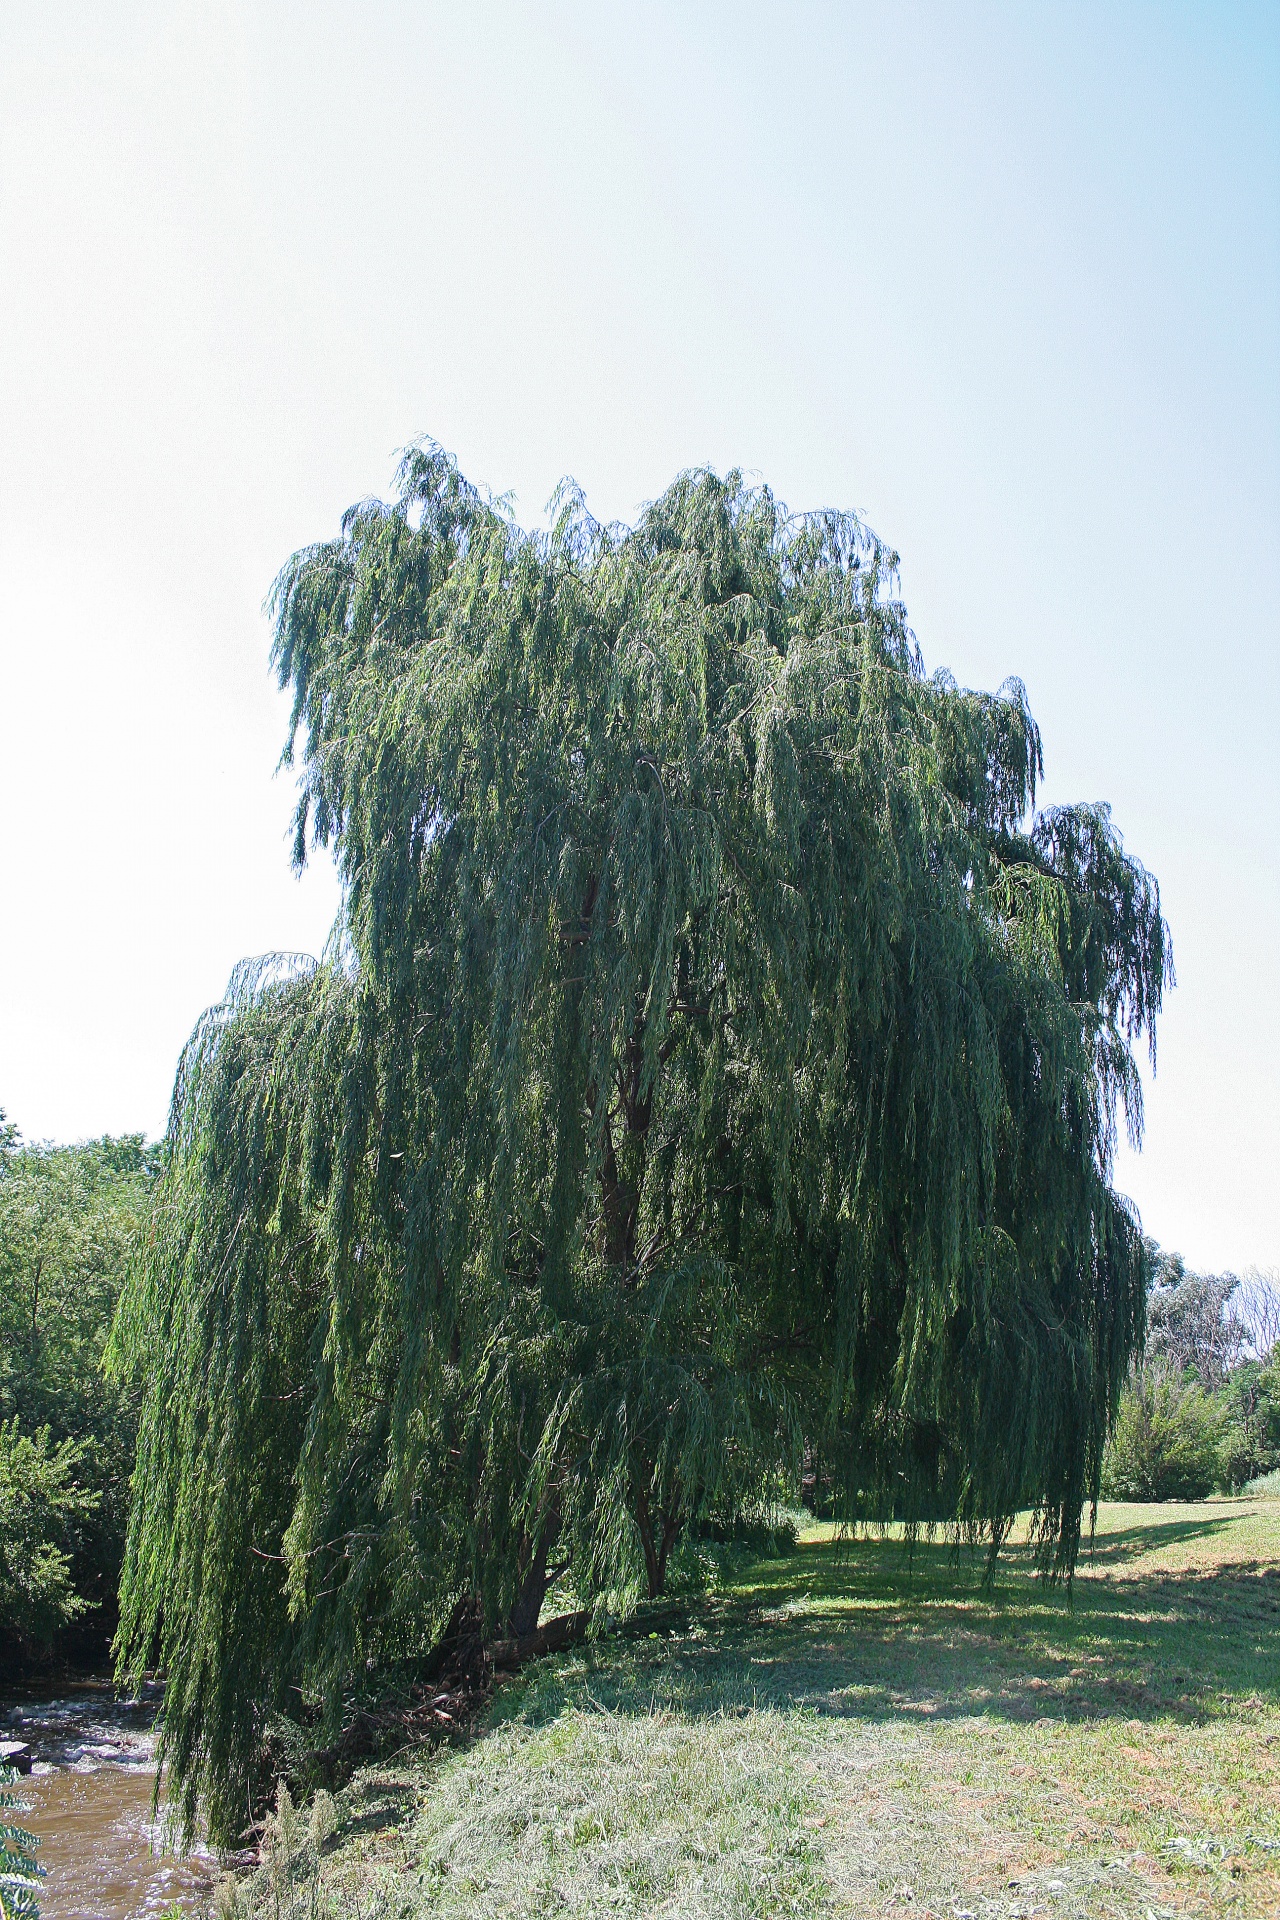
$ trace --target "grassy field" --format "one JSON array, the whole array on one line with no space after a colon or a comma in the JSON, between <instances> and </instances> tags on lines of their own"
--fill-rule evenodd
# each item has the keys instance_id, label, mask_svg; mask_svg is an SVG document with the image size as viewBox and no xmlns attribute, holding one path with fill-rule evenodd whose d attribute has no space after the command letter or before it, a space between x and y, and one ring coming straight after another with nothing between
<instances>
[{"instance_id":1,"label":"grassy field","mask_svg":"<svg viewBox=\"0 0 1280 1920\"><path fill-rule=\"evenodd\" d=\"M841 1543L816 1527L786 1559L756 1563L657 1637L605 1640L531 1668L498 1693L482 1734L465 1745L366 1772L338 1800L336 1828L320 1849L299 1840L257 1879L252 1911L353 1916L738 1915L1091 1916L1280 1915L1280 1499L1258 1498L1190 1505L1103 1507L1094 1548L1082 1555L1072 1604L1034 1578L1025 1542L1008 1548L995 1591L982 1590L979 1567L940 1544L918 1547L910 1563L893 1538Z\"/></svg>"}]
</instances>

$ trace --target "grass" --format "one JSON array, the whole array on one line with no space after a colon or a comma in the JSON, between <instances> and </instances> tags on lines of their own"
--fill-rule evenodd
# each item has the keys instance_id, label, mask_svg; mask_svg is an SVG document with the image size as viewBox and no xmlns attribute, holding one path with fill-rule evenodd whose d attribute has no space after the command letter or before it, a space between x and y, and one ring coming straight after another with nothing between
<instances>
[{"instance_id":1,"label":"grass","mask_svg":"<svg viewBox=\"0 0 1280 1920\"><path fill-rule=\"evenodd\" d=\"M538 1664L499 1691L482 1734L465 1745L367 1771L339 1798L337 1830L321 1851L299 1849L290 1893L260 1874L253 1910L374 1916L786 1915L1052 1916L1280 1915L1280 1501L1248 1498L1191 1505L1103 1507L1093 1550L1083 1553L1072 1602L1035 1579L1025 1538L1007 1549L995 1591L983 1590L979 1566L940 1543L918 1546L910 1560L892 1537L844 1543L813 1527L787 1559L758 1562L659 1636L609 1639Z\"/></svg>"}]
</instances>

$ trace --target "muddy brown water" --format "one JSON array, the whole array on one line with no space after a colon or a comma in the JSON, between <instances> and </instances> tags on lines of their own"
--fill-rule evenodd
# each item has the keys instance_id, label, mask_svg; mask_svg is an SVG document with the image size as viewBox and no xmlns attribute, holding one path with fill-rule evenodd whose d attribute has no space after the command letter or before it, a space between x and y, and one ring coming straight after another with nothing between
<instances>
[{"instance_id":1,"label":"muddy brown water","mask_svg":"<svg viewBox=\"0 0 1280 1920\"><path fill-rule=\"evenodd\" d=\"M46 1874L39 1893L42 1920L142 1920L177 1905L183 1913L199 1914L207 1911L215 1866L207 1853L174 1851L163 1817L153 1818L152 1797L155 1781L155 1719L159 1701L155 1693L123 1701L109 1681L72 1682L52 1694L12 1691L0 1702L0 1737L27 1742L33 1761L33 1771L12 1789L31 1806L29 1813L12 1817L41 1839L37 1857Z\"/></svg>"}]
</instances>

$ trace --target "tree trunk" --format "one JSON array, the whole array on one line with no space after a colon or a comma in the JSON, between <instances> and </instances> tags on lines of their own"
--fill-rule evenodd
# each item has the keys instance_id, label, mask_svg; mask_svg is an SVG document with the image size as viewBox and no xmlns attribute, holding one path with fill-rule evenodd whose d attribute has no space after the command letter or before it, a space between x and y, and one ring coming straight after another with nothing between
<instances>
[{"instance_id":1,"label":"tree trunk","mask_svg":"<svg viewBox=\"0 0 1280 1920\"><path fill-rule=\"evenodd\" d=\"M609 1123L605 1121L604 1148L600 1177L602 1201L602 1251L609 1266L626 1270L633 1264L638 1203L638 1196L633 1185L621 1178Z\"/></svg>"},{"instance_id":2,"label":"tree trunk","mask_svg":"<svg viewBox=\"0 0 1280 1920\"><path fill-rule=\"evenodd\" d=\"M625 1045L616 1076L617 1107L614 1114L605 1114L600 1177L601 1196L600 1248L608 1265L621 1269L629 1285L634 1276L640 1196L643 1180L644 1144L652 1119L652 1092L642 1098L640 1090L643 1072L645 1024L642 1011L637 1009L636 1023ZM585 1093L589 1110L594 1114L602 1091L590 1085ZM612 1121L615 1114L619 1125L616 1142ZM603 1096L608 1102L612 1096L606 1091Z\"/></svg>"},{"instance_id":3,"label":"tree trunk","mask_svg":"<svg viewBox=\"0 0 1280 1920\"><path fill-rule=\"evenodd\" d=\"M519 1638L491 1643L488 1653L494 1668L509 1670L518 1667L525 1660L558 1651L584 1638L591 1619L590 1611L583 1610L553 1618L537 1629Z\"/></svg>"},{"instance_id":4,"label":"tree trunk","mask_svg":"<svg viewBox=\"0 0 1280 1920\"><path fill-rule=\"evenodd\" d=\"M548 1558L560 1534L561 1520L558 1509L552 1509L544 1519L536 1548L526 1566L521 1585L506 1624L506 1636L512 1640L520 1640L536 1630L544 1599L550 1583L548 1575Z\"/></svg>"},{"instance_id":5,"label":"tree trunk","mask_svg":"<svg viewBox=\"0 0 1280 1920\"><path fill-rule=\"evenodd\" d=\"M678 1512L673 1512L668 1515L659 1515L663 1522L663 1528L658 1553L658 1582L657 1593L650 1597L656 1597L664 1591L669 1554L678 1536L680 1523Z\"/></svg>"},{"instance_id":6,"label":"tree trunk","mask_svg":"<svg viewBox=\"0 0 1280 1920\"><path fill-rule=\"evenodd\" d=\"M654 1600L664 1592L669 1553L678 1536L680 1523L678 1499L670 1512L650 1508L647 1490L641 1483L636 1484L636 1516L646 1568L648 1597ZM655 1518L659 1524L655 1531Z\"/></svg>"}]
</instances>

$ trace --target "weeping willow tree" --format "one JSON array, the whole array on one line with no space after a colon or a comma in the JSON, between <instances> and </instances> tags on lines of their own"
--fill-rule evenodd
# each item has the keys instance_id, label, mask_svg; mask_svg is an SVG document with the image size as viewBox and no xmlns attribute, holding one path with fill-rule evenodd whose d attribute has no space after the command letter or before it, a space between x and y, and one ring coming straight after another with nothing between
<instances>
[{"instance_id":1,"label":"weeping willow tree","mask_svg":"<svg viewBox=\"0 0 1280 1920\"><path fill-rule=\"evenodd\" d=\"M1153 1033L1170 962L1157 888L1097 807L1033 813L1042 746L1019 683L982 695L925 673L895 589L895 558L850 514L790 515L766 488L700 471L682 476L633 528L598 525L565 486L547 533L525 533L432 445L406 456L395 501L353 507L335 540L294 555L274 588L275 666L292 699L291 755L301 760L294 860L329 847L343 879L343 907L326 955L244 964L181 1058L152 1233L117 1322L116 1355L147 1383L122 1602L121 1666L168 1669L163 1753L191 1817L203 1800L219 1838L238 1833L266 1716L299 1691L335 1712L354 1675L427 1649L460 1604L509 1633L530 1628L557 1578L597 1608L661 1589L673 1541L697 1517L732 1510L813 1455L841 1512L949 1520L997 1543L1016 1510L1033 1507L1046 1572L1070 1572L1120 1386L1143 1325L1146 1261L1135 1216L1109 1183L1117 1125L1142 1126L1134 1047Z\"/></svg>"}]
</instances>

